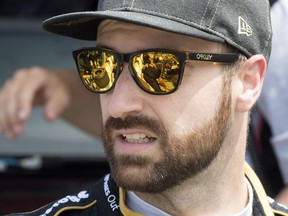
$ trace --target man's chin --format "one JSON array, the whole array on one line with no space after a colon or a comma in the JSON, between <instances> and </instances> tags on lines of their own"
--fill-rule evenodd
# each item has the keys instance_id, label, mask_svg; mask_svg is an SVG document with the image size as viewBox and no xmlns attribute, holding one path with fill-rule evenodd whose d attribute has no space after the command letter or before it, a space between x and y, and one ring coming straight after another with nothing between
<instances>
[{"instance_id":1,"label":"man's chin","mask_svg":"<svg viewBox=\"0 0 288 216\"><path fill-rule=\"evenodd\" d=\"M149 181L150 177L149 176L151 172L146 169L148 168L136 166L126 166L128 165L116 168L118 170L111 170L113 178L119 186L127 190L146 192L147 188L151 184Z\"/></svg>"}]
</instances>

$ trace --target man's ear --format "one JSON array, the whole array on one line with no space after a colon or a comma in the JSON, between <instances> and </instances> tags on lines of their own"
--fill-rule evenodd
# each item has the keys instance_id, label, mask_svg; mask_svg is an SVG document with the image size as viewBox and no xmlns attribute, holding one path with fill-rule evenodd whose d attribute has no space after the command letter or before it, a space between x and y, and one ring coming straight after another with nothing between
<instances>
[{"instance_id":1,"label":"man's ear","mask_svg":"<svg viewBox=\"0 0 288 216\"><path fill-rule=\"evenodd\" d=\"M242 66L239 72L238 77L240 84L240 88L238 92L238 95L235 108L237 112L246 112L250 110L256 102L260 94L263 84L266 71L267 64L265 59L263 55L254 55L248 59Z\"/></svg>"}]
</instances>

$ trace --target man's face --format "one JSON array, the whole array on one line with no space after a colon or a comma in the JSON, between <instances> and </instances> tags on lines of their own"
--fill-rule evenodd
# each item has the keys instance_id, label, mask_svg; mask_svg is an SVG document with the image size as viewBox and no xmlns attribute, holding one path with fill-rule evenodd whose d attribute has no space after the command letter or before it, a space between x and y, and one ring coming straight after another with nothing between
<instances>
[{"instance_id":1,"label":"man's face","mask_svg":"<svg viewBox=\"0 0 288 216\"><path fill-rule=\"evenodd\" d=\"M220 150L230 125L231 103L231 85L229 79L224 79L224 73L222 65L194 61L186 64L182 83L179 89L172 94L163 96L151 95L140 89L133 80L126 63L113 91L101 95L101 105L104 124L103 135L104 146L111 169L112 174L117 183L125 189L144 192L161 192L193 177L208 167L215 158ZM218 44L190 37L125 23L114 21L106 21L101 24L98 33L97 46L110 48L120 53L128 53L151 48L163 48L181 51L202 52L221 52L221 46Z\"/></svg>"}]
</instances>

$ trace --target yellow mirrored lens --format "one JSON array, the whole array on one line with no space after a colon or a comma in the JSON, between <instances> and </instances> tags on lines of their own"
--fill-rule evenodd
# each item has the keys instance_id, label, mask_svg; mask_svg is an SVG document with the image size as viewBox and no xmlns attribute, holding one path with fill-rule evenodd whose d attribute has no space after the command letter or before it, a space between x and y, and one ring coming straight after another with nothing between
<instances>
[{"instance_id":1,"label":"yellow mirrored lens","mask_svg":"<svg viewBox=\"0 0 288 216\"><path fill-rule=\"evenodd\" d=\"M84 51L78 54L77 58L78 68L80 75L81 79L82 79L84 84L91 90L97 92L104 92L110 89L114 83L117 64L115 60L114 56L108 53L100 51L92 51Z\"/></svg>"},{"instance_id":2,"label":"yellow mirrored lens","mask_svg":"<svg viewBox=\"0 0 288 216\"><path fill-rule=\"evenodd\" d=\"M167 93L173 91L176 87L178 83L180 71L179 66L179 59L174 54L161 52L146 52L141 54L134 56L132 64L138 80L140 85L148 91L153 93L162 94Z\"/></svg>"}]
</instances>

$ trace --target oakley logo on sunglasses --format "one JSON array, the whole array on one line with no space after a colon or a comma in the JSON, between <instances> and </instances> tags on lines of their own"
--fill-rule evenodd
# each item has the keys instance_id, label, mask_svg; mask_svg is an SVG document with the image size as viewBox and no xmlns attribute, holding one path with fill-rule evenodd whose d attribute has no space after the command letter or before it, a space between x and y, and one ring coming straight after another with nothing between
<instances>
[{"instance_id":1,"label":"oakley logo on sunglasses","mask_svg":"<svg viewBox=\"0 0 288 216\"><path fill-rule=\"evenodd\" d=\"M117 80L121 73L123 68L123 62L127 62L130 73L138 86L147 93L159 95L168 94L172 93L178 88L183 76L184 67L186 60L217 62L227 64L236 62L239 58L239 54L233 53L201 53L181 52L165 49L151 49L125 54L118 53L104 48L84 48L79 50L73 51L73 55L81 79L86 88L91 91L97 93L104 93L113 89Z\"/></svg>"},{"instance_id":2,"label":"oakley logo on sunglasses","mask_svg":"<svg viewBox=\"0 0 288 216\"><path fill-rule=\"evenodd\" d=\"M202 60L211 61L212 57L214 56L210 54L197 54L196 56L197 60Z\"/></svg>"}]
</instances>

